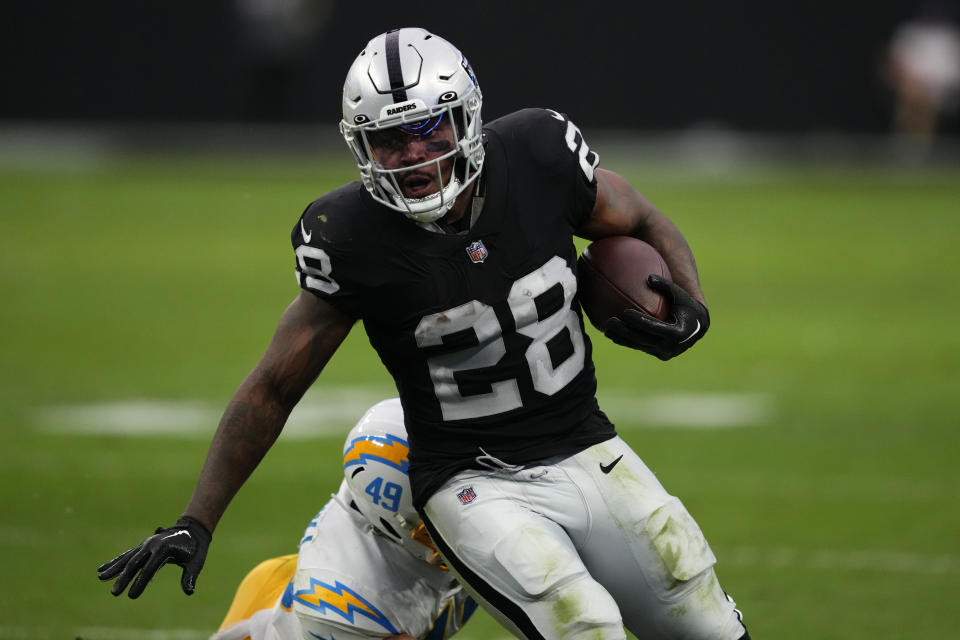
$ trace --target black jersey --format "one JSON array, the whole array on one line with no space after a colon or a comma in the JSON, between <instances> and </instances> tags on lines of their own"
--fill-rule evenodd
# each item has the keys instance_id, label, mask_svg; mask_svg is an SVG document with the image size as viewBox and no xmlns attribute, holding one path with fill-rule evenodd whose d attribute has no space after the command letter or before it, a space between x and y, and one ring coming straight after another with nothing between
<instances>
[{"instance_id":1,"label":"black jersey","mask_svg":"<svg viewBox=\"0 0 960 640\"><path fill-rule=\"evenodd\" d=\"M552 110L526 109L496 120L485 126L486 154L482 177L482 209L470 229L453 235L430 230L374 201L358 180L313 201L291 232L301 286L363 322L370 341L394 379L401 399L410 443L410 472L414 503L419 506L453 472L476 466L475 458L485 453L515 465L573 452L614 436L614 428L598 409L592 351L577 300L576 253L572 235L592 211L597 189L593 173L597 160L572 122Z\"/></svg>"}]
</instances>

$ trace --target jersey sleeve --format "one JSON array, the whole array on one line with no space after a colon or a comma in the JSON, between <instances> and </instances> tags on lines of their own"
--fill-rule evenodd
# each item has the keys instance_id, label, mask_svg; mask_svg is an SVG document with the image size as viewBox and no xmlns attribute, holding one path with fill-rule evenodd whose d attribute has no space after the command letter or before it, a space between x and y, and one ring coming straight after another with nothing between
<instances>
[{"instance_id":1,"label":"jersey sleeve","mask_svg":"<svg viewBox=\"0 0 960 640\"><path fill-rule=\"evenodd\" d=\"M563 113L550 109L525 109L517 113L519 132L535 163L544 171L569 190L574 205L571 209L571 224L577 229L591 213L596 200L597 186L595 171L599 163L599 155L589 147L579 127Z\"/></svg>"},{"instance_id":2,"label":"jersey sleeve","mask_svg":"<svg viewBox=\"0 0 960 640\"><path fill-rule=\"evenodd\" d=\"M360 276L363 270L358 268L351 247L351 228L350 211L346 209L336 191L308 205L290 233L296 261L295 265L297 282L301 288L330 303L341 311L356 318L361 316L360 302L363 286Z\"/></svg>"}]
</instances>

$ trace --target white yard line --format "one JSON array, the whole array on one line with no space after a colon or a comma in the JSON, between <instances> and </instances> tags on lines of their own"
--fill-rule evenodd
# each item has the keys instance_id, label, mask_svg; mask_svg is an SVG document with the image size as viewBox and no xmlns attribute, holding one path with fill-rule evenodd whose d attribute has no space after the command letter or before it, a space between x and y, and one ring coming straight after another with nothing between
<instances>
[{"instance_id":1,"label":"white yard line","mask_svg":"<svg viewBox=\"0 0 960 640\"><path fill-rule=\"evenodd\" d=\"M117 402L52 406L37 411L34 417L38 428L52 432L91 435L141 435L209 438L218 423L223 407L200 401L129 400ZM773 398L763 394L677 393L641 396L621 391L608 391L599 393L601 407L622 430L638 426L704 429L731 428L768 423L773 415ZM282 436L286 439L343 435L369 406L390 394L359 386L314 390L294 409Z\"/></svg>"},{"instance_id":2,"label":"white yard line","mask_svg":"<svg viewBox=\"0 0 960 640\"><path fill-rule=\"evenodd\" d=\"M634 424L681 428L710 429L734 428L768 423L774 415L774 404L772 396L759 393L668 393L652 395L644 395L619 391L605 392L601 390L597 393L600 406L617 426Z\"/></svg>"},{"instance_id":3,"label":"white yard line","mask_svg":"<svg viewBox=\"0 0 960 640\"><path fill-rule=\"evenodd\" d=\"M36 426L45 431L83 435L164 436L210 438L217 425L224 407L196 400L188 401L129 400L129 401L55 406L41 409L34 415ZM311 393L292 413L282 435L285 439L318 437L345 434L366 409L389 394L366 388L336 388Z\"/></svg>"}]
</instances>

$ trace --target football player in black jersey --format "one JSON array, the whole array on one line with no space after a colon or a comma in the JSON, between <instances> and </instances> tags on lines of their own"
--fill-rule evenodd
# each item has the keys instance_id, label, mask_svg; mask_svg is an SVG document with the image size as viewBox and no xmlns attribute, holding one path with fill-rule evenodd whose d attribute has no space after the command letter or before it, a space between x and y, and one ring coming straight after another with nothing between
<instances>
[{"instance_id":1,"label":"football player in black jersey","mask_svg":"<svg viewBox=\"0 0 960 640\"><path fill-rule=\"evenodd\" d=\"M301 291L283 315L267 351L230 402L219 425L193 495L178 525L148 539L101 577L117 579L112 591L137 597L164 561L184 565L183 589L191 593L214 527L237 491L278 436L290 412L359 319L398 388L409 436L412 499L447 563L478 601L509 630L524 638L625 638L624 625L638 637L731 640L749 637L732 600L721 589L713 568L715 558L695 521L678 499L667 493L598 407L591 348L577 300L575 237L636 236L658 248L674 279L650 281L673 302L669 323L628 311L609 323L607 337L665 360L682 353L704 335L710 323L692 252L677 227L619 175L598 167L599 159L570 118L550 109L525 109L482 125L482 95L470 64L452 44L422 29L406 28L375 36L355 60L344 83L342 133L356 159L362 177L311 202L291 231Z\"/></svg>"}]
</instances>

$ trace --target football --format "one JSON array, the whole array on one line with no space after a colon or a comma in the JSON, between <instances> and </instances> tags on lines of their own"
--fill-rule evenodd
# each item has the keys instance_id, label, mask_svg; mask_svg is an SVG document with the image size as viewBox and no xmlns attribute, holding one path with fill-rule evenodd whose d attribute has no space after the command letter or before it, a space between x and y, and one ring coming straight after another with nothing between
<instances>
[{"instance_id":1,"label":"football","mask_svg":"<svg viewBox=\"0 0 960 640\"><path fill-rule=\"evenodd\" d=\"M660 293L650 288L647 283L648 275L655 274L670 280L670 273L666 263L654 247L639 239L626 236L612 236L595 241L585 248L578 259L578 286L581 305L589 320L597 329L604 331L609 319L627 309L632 308L665 321L669 313L669 304Z\"/></svg>"}]
</instances>

